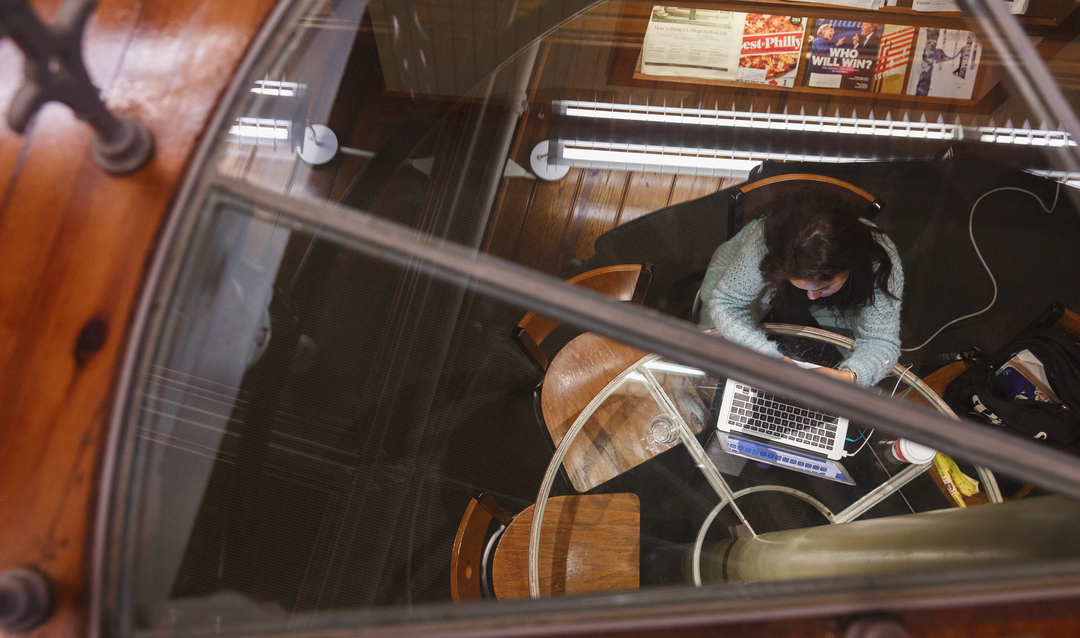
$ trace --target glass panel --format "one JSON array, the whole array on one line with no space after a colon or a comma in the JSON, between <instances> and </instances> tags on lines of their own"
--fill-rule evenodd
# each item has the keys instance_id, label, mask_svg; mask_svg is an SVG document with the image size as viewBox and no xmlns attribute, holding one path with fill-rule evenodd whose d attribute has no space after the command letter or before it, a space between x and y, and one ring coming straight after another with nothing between
<instances>
[{"instance_id":1,"label":"glass panel","mask_svg":"<svg viewBox=\"0 0 1080 638\"><path fill-rule=\"evenodd\" d=\"M133 555L126 578L132 628L150 631L208 628L226 631L253 622L294 623L321 609L373 609L450 600L449 563L455 532L473 489L482 486L514 514L533 500L550 455L532 411L533 370L508 336L521 311L374 259L269 212L256 215L226 199L212 199L200 220L145 384L139 414L135 508L129 517Z\"/></svg>"},{"instance_id":2,"label":"glass panel","mask_svg":"<svg viewBox=\"0 0 1080 638\"><path fill-rule=\"evenodd\" d=\"M230 632L335 622L325 613L344 610L350 627L385 621L385 612L491 592L501 600L529 597L530 544L535 543L537 584L542 595L649 589L654 586L754 582L925 569L932 572L1073 558L1071 545L1056 536L1076 528L1071 501L1028 498L1020 507L1024 515L1058 517L1030 545L976 532L982 526L1008 524L1006 514L964 517L931 461L934 451L761 394L756 400L741 383L562 324L551 335L557 347L542 384L508 330L524 311L483 295L400 268L281 213L257 209L221 192L212 194L198 220L142 391L130 525L131 557L124 574L126 619L137 633L200 629ZM773 324L764 327L785 352L803 361L827 363L852 342L819 330ZM941 405L932 391L899 365L877 390L889 397ZM956 467L942 465L951 485L985 504L988 475L960 459ZM481 504L517 516L504 532L482 512L477 532L467 525ZM824 443L839 424L848 427L833 455ZM969 559L972 545L1001 551L1000 557ZM1008 493L1035 496L1030 486L1007 482ZM923 520L917 514L950 509L949 517ZM535 542L530 535L535 512L542 512ZM917 558L941 550L948 559ZM488 494L469 506L477 487ZM553 458L545 436L559 446Z\"/></svg>"},{"instance_id":3,"label":"glass panel","mask_svg":"<svg viewBox=\"0 0 1080 638\"><path fill-rule=\"evenodd\" d=\"M589 599L589 610L643 604L671 594L694 601L779 596L800 579L860 575L884 590L891 574L922 569L927 581L972 567L1016 568L1075 559L1076 505L1047 491L885 433L851 414L843 421L744 387L705 365L632 347L620 339L534 316L498 297L435 276L419 256L402 267L400 254L351 236L386 220L418 234L433 251L462 250L508 272L506 261L660 313L695 328L757 352L823 366L817 371L864 388L867 400L902 401L955 417L942 395L970 362L1000 409L961 393L951 401L962 417L1002 421L1018 436L1048 436L1040 419L1004 411L1069 402L1062 376L1006 363L1020 348L994 354L1035 323L1080 339L1080 267L1073 113L1046 114L1042 98L1008 73L984 26L918 0L882 6L775 5L784 15L742 13L737 2L693 9L639 2L382 2L305 2L278 28L203 168L200 200L171 253L175 271L156 290L159 313L137 378L126 482L117 487L114 567L119 633L273 632L498 615L496 599L643 589L633 596ZM1080 29L1074 2L1031 0L1020 20L1048 67L1068 103L1078 103L1073 71ZM353 228L316 222L325 205ZM825 594L852 588L841 578L819 583ZM837 397L844 386L820 384L820 392ZM533 609L570 610L548 600Z\"/></svg>"}]
</instances>

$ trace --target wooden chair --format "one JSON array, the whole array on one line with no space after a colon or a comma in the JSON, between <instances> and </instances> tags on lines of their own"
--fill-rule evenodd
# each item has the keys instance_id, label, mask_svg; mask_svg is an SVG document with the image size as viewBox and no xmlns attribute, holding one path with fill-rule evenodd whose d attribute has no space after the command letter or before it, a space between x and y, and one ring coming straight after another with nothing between
<instances>
[{"instance_id":1,"label":"wooden chair","mask_svg":"<svg viewBox=\"0 0 1080 638\"><path fill-rule=\"evenodd\" d=\"M640 562L640 505L637 495L630 493L559 496L548 498L540 534L538 557L540 596L635 589L639 586ZM533 505L515 518L501 538L493 560L493 586L499 600L528 597L528 548Z\"/></svg>"},{"instance_id":2,"label":"wooden chair","mask_svg":"<svg viewBox=\"0 0 1080 638\"><path fill-rule=\"evenodd\" d=\"M1054 302L1020 333L1039 327L1052 328L1080 342L1080 315L1069 310L1062 303ZM946 365L932 373L923 380L939 397L943 397L946 389L953 380L970 367L967 361L957 361ZM1004 496L1004 500L1009 501L1022 499L1035 487L1029 483L1024 483L1010 496ZM951 505L956 506L937 471L934 467L930 474ZM970 497L962 497L967 505L975 505L989 502L983 490ZM926 403L920 399L911 397L919 402Z\"/></svg>"},{"instance_id":3,"label":"wooden chair","mask_svg":"<svg viewBox=\"0 0 1080 638\"><path fill-rule=\"evenodd\" d=\"M451 570L451 593L453 601L472 600L491 598L493 594L487 576L487 565L492 547L513 519L488 493L478 490L472 497L459 525L453 547ZM492 520L497 520L500 526L488 541L487 534Z\"/></svg>"},{"instance_id":4,"label":"wooden chair","mask_svg":"<svg viewBox=\"0 0 1080 638\"><path fill-rule=\"evenodd\" d=\"M828 195L833 195L845 202L863 209L863 216L872 219L885 207L883 202L860 188L849 183L835 178L807 173L793 173L773 176L747 182L731 190L729 194L728 221L728 240L736 234L757 215L761 207L783 193L798 192L805 188L812 188Z\"/></svg>"},{"instance_id":5,"label":"wooden chair","mask_svg":"<svg viewBox=\"0 0 1080 638\"><path fill-rule=\"evenodd\" d=\"M549 498L541 533L539 557L542 595L635 589L639 582L640 508L638 497L631 493L559 496ZM451 595L454 602L496 597L504 598L528 598L528 544L533 506L513 518L489 495L479 489L471 499L462 518L454 543L451 568ZM492 520L498 521L500 527L488 539L487 532ZM487 576L489 562L493 564L491 583Z\"/></svg>"},{"instance_id":6,"label":"wooden chair","mask_svg":"<svg viewBox=\"0 0 1080 638\"><path fill-rule=\"evenodd\" d=\"M643 302L652 276L651 264L628 264L603 267L582 273L568 280L567 283L589 289L601 294L618 300L630 302L640 306ZM513 334L515 341L541 374L545 373L549 364L549 359L539 346L562 322L529 311L515 328Z\"/></svg>"},{"instance_id":7,"label":"wooden chair","mask_svg":"<svg viewBox=\"0 0 1080 638\"><path fill-rule=\"evenodd\" d=\"M628 301L639 306L643 303L652 275L651 264L626 264L603 267L587 271L566 281L570 284L580 286L621 301ZM551 361L541 349L540 345L562 322L529 311L513 330L513 338L541 375L545 375ZM548 425L542 409L543 377L533 391L534 414L546 440L553 453L556 448L555 438ZM570 480L564 468L560 468L559 473L565 483L569 484Z\"/></svg>"}]
</instances>

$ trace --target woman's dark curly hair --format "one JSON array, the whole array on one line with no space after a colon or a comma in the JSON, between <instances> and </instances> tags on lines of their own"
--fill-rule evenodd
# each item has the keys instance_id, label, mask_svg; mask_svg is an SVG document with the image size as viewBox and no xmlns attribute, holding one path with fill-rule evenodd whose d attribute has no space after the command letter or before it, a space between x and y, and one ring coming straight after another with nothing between
<instances>
[{"instance_id":1,"label":"woman's dark curly hair","mask_svg":"<svg viewBox=\"0 0 1080 638\"><path fill-rule=\"evenodd\" d=\"M792 285L789 280L796 279L818 282L827 282L846 272L851 272L843 288L825 301L827 305L843 314L873 303L876 288L895 299L888 289L893 263L879 240L882 231L862 221L859 208L809 187L794 193L782 193L774 200L763 206L760 214L763 223L767 253L759 265L763 276L775 291L772 303L774 307L807 305L811 303L805 292Z\"/></svg>"}]
</instances>

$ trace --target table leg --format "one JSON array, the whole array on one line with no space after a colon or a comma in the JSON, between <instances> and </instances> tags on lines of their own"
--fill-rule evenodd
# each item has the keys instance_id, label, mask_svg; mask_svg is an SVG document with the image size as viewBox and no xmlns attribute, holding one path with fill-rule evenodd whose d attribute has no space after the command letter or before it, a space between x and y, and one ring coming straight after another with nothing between
<instances>
[{"instance_id":1,"label":"table leg","mask_svg":"<svg viewBox=\"0 0 1080 638\"><path fill-rule=\"evenodd\" d=\"M654 399L673 419L677 423L679 438L689 452L713 489L721 499L730 502L733 511L753 537L758 536L743 514L735 501L733 493L711 461L689 426L681 416L676 407L650 370L642 366L638 371L643 375L647 382L647 386Z\"/></svg>"},{"instance_id":2,"label":"table leg","mask_svg":"<svg viewBox=\"0 0 1080 638\"><path fill-rule=\"evenodd\" d=\"M910 465L895 475L837 514L833 522L838 524L848 522L858 517L897 491L916 477L926 471L932 464L928 463L921 465Z\"/></svg>"}]
</instances>

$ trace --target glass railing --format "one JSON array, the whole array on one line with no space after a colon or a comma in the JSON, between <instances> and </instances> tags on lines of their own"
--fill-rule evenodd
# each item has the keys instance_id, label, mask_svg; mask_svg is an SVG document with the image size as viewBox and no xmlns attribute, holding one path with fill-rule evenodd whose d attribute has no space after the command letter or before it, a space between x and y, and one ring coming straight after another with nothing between
<instances>
[{"instance_id":1,"label":"glass railing","mask_svg":"<svg viewBox=\"0 0 1080 638\"><path fill-rule=\"evenodd\" d=\"M250 57L181 197L155 267L125 377L99 555L103 629L108 636L378 630L412 624L414 633L490 629L537 615L595 626L694 611L703 618L806 605L809 593L845 609L920 596L929 583L1009 589L1076 572L1080 462L1071 454L1068 376L1037 345L1004 352L1018 335L1050 330L1064 343L1080 338L1076 205L1075 78L1069 75L1080 22L1071 3L1033 1L1019 17L922 11L931 7L725 2L689 10L637 2L297 3L276 13ZM834 256L812 265L800 246L824 246ZM811 241L843 227L835 243Z\"/></svg>"}]
</instances>

